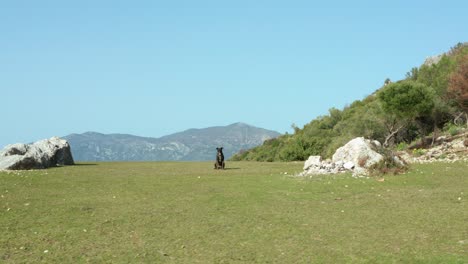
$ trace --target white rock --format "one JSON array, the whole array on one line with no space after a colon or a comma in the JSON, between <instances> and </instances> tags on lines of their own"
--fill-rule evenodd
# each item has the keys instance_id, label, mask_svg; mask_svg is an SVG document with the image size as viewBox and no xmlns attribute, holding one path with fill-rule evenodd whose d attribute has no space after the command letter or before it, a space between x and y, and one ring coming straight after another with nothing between
<instances>
[{"instance_id":1,"label":"white rock","mask_svg":"<svg viewBox=\"0 0 468 264\"><path fill-rule=\"evenodd\" d=\"M368 175L368 171L364 168L357 166L359 167L355 167L355 169L353 171L353 176L358 177L356 176L361 176Z\"/></svg>"},{"instance_id":2,"label":"white rock","mask_svg":"<svg viewBox=\"0 0 468 264\"><path fill-rule=\"evenodd\" d=\"M305 163L303 169L306 170L312 166L320 166L321 164L321 156L310 156Z\"/></svg>"},{"instance_id":3,"label":"white rock","mask_svg":"<svg viewBox=\"0 0 468 264\"><path fill-rule=\"evenodd\" d=\"M346 144L338 149L333 156L331 160L336 163L340 161L345 162L353 162L357 166L361 166L367 168L377 163L383 159L383 156L374 150L378 147L375 145L381 145L369 140L365 139L361 136L350 141ZM361 163L364 162L364 164Z\"/></svg>"},{"instance_id":4,"label":"white rock","mask_svg":"<svg viewBox=\"0 0 468 264\"><path fill-rule=\"evenodd\" d=\"M340 168L343 167L343 166L345 162L341 160L334 162L335 166L336 167Z\"/></svg>"},{"instance_id":5,"label":"white rock","mask_svg":"<svg viewBox=\"0 0 468 264\"><path fill-rule=\"evenodd\" d=\"M347 161L349 162L345 162L343 165L344 168L348 170L353 170L355 168L355 164L351 161Z\"/></svg>"},{"instance_id":6,"label":"white rock","mask_svg":"<svg viewBox=\"0 0 468 264\"><path fill-rule=\"evenodd\" d=\"M464 149L466 148L464 144L464 141L462 140L456 140L455 142L454 140L452 147L455 148L460 149Z\"/></svg>"},{"instance_id":7,"label":"white rock","mask_svg":"<svg viewBox=\"0 0 468 264\"><path fill-rule=\"evenodd\" d=\"M383 160L383 156L376 151L382 147L379 141L369 140L360 137L352 140L337 150L333 156L332 160L328 160L322 161L320 156L310 156L304 165L304 171L298 175L300 176L324 174L336 174L352 170L354 176L358 176L367 175L368 173L367 169L371 166ZM396 156L395 155L394 160L401 165L405 164L406 157L402 159Z\"/></svg>"},{"instance_id":8,"label":"white rock","mask_svg":"<svg viewBox=\"0 0 468 264\"><path fill-rule=\"evenodd\" d=\"M67 141L53 136L52 138L39 141L29 145L23 144L15 144L6 146L0 153L0 170L18 170L41 169L59 165L70 165L74 164L71 152L70 147Z\"/></svg>"},{"instance_id":9,"label":"white rock","mask_svg":"<svg viewBox=\"0 0 468 264\"><path fill-rule=\"evenodd\" d=\"M376 140L371 141L371 143L377 148L381 148L382 146L380 142Z\"/></svg>"},{"instance_id":10,"label":"white rock","mask_svg":"<svg viewBox=\"0 0 468 264\"><path fill-rule=\"evenodd\" d=\"M29 147L27 144L18 143L16 144L7 145L2 152L0 152L0 156L7 157L5 156L19 155L23 155L28 151Z\"/></svg>"}]
</instances>

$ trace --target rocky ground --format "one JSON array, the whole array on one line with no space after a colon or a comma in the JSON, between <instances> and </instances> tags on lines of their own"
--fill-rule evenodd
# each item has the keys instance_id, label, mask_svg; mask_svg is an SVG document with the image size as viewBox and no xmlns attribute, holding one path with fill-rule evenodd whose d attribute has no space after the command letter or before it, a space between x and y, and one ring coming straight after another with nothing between
<instances>
[{"instance_id":1,"label":"rocky ground","mask_svg":"<svg viewBox=\"0 0 468 264\"><path fill-rule=\"evenodd\" d=\"M446 136L442 136L437 139L435 144L431 147L427 148L415 148L405 151L396 152L397 154L407 162L410 163L421 163L444 162L453 162L461 160L468 161L468 132L451 137Z\"/></svg>"},{"instance_id":2,"label":"rocky ground","mask_svg":"<svg viewBox=\"0 0 468 264\"><path fill-rule=\"evenodd\" d=\"M364 176L369 174L371 166L384 160L384 158L380 153L387 153L395 164L403 168L405 164L420 163L443 162L453 162L461 160L468 161L468 132L453 136L442 136L438 138L432 146L424 148L414 146L404 151L389 152L384 150L379 142L362 138L355 138L336 151L331 160L324 160L319 156L310 156L304 165L304 171L297 176L310 176L322 174L335 174L349 171L353 173L353 176Z\"/></svg>"}]
</instances>

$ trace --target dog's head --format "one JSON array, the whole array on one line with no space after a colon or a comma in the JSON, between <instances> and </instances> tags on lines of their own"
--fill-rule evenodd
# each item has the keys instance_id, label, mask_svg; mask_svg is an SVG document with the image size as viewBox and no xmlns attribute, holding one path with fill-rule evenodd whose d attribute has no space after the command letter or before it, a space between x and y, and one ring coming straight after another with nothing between
<instances>
[{"instance_id":1,"label":"dog's head","mask_svg":"<svg viewBox=\"0 0 468 264\"><path fill-rule=\"evenodd\" d=\"M222 153L222 151L223 147L218 147L220 148L216 148L216 149L218 153Z\"/></svg>"}]
</instances>

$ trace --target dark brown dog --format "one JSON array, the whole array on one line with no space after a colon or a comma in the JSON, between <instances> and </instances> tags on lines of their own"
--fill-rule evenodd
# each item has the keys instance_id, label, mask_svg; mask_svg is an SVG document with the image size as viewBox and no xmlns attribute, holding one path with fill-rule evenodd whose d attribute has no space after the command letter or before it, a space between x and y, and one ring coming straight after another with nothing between
<instances>
[{"instance_id":1,"label":"dark brown dog","mask_svg":"<svg viewBox=\"0 0 468 264\"><path fill-rule=\"evenodd\" d=\"M216 148L217 152L216 159L216 161L214 165L214 169L223 169L225 168L224 155L222 151L223 147L219 147L221 148Z\"/></svg>"}]
</instances>

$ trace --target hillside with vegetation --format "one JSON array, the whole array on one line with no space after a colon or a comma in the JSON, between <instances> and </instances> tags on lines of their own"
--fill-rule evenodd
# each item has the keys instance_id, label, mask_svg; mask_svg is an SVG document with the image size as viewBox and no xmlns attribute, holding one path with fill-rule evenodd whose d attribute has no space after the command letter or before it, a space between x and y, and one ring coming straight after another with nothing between
<instances>
[{"instance_id":1,"label":"hillside with vegetation","mask_svg":"<svg viewBox=\"0 0 468 264\"><path fill-rule=\"evenodd\" d=\"M355 101L341 110L334 108L329 109L329 113L313 120L302 128L293 125L294 133L265 141L262 145L249 150L242 151L232 157L232 160L265 161L286 161L305 160L311 155L320 155L326 158L331 157L335 150L353 138L361 136L382 142L384 146L392 148L404 148L411 144L421 147L433 144L436 138L443 132L455 133L464 127L468 122L468 43L459 43L444 54L428 58L423 65L411 69L406 75L405 79L394 82L389 79L385 80L383 86L362 100Z\"/></svg>"}]
</instances>

